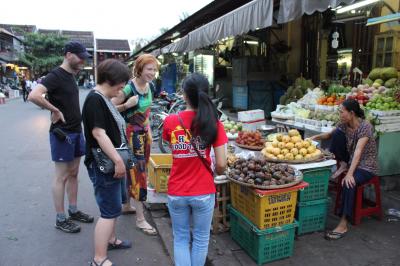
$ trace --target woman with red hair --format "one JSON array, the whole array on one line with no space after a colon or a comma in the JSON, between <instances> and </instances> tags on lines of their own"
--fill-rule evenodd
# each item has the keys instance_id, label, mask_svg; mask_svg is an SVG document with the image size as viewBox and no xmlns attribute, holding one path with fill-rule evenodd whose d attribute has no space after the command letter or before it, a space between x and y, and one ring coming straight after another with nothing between
<instances>
[{"instance_id":1,"label":"woman with red hair","mask_svg":"<svg viewBox=\"0 0 400 266\"><path fill-rule=\"evenodd\" d=\"M150 154L152 141L149 121L150 113L150 108L153 98L154 85L152 83L158 70L158 61L153 55L147 54L143 54L136 59L133 71L133 77L119 94L119 95L112 100L117 107L118 111L122 112L127 124L127 129L126 133L131 147L137 159L137 164L135 168L130 171L130 178L128 177L128 189L129 193L134 199L136 211L136 226L146 234L151 235L156 235L157 231L145 220L142 202L147 200L147 183L146 168ZM128 204L124 206L124 210L129 211L134 211L128 199Z\"/></svg>"}]
</instances>

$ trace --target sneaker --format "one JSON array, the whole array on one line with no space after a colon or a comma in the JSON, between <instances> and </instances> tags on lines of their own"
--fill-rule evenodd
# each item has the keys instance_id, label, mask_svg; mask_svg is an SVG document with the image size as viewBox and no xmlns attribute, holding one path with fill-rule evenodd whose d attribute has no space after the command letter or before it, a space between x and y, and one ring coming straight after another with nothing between
<instances>
[{"instance_id":1,"label":"sneaker","mask_svg":"<svg viewBox=\"0 0 400 266\"><path fill-rule=\"evenodd\" d=\"M60 230L69 233L76 233L80 232L81 229L80 226L74 223L69 219L67 219L63 221L58 221L57 219L55 227Z\"/></svg>"},{"instance_id":2,"label":"sneaker","mask_svg":"<svg viewBox=\"0 0 400 266\"><path fill-rule=\"evenodd\" d=\"M73 213L69 210L68 209L69 217L70 219L78 221L85 223L92 223L94 221L94 217L84 213L80 211Z\"/></svg>"}]
</instances>

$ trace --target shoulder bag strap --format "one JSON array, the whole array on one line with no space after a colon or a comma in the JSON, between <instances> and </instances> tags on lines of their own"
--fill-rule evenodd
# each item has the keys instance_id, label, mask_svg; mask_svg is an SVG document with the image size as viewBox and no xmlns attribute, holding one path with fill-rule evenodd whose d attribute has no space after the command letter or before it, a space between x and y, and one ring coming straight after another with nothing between
<instances>
[{"instance_id":1,"label":"shoulder bag strap","mask_svg":"<svg viewBox=\"0 0 400 266\"><path fill-rule=\"evenodd\" d=\"M195 144L192 137L189 138L191 139L189 139L192 146L198 156L203 164L209 172L213 175L213 172L210 166L207 162L204 157L202 157ZM185 127L183 123L182 118L181 118L178 113L178 117L180 124L183 128L185 132L189 137L190 135L188 131Z\"/></svg>"}]
</instances>

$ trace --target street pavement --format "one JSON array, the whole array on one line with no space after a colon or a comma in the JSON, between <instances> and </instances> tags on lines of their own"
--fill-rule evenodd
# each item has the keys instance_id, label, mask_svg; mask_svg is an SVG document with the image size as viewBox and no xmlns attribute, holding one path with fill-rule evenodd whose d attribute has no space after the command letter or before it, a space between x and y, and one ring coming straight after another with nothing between
<instances>
[{"instance_id":1,"label":"street pavement","mask_svg":"<svg viewBox=\"0 0 400 266\"><path fill-rule=\"evenodd\" d=\"M23 103L22 98L9 101L0 107L0 236L0 266L53 266L57 265L68 266L87 265L93 255L93 236L94 224L81 224L82 230L77 234L70 234L64 233L54 228L55 216L51 193L51 183L53 179L54 167L51 161L48 138L49 120L49 112L41 109L31 103ZM156 266L172 265L171 260L161 243L159 236L150 237L135 229L135 215L120 216L117 226L117 233L120 238L133 240L133 249L109 252L110 259L119 266L137 265ZM93 188L82 160L79 175L79 185L78 208L94 215L97 219L99 213L93 194ZM81 90L81 106L88 92Z\"/></svg>"}]
</instances>

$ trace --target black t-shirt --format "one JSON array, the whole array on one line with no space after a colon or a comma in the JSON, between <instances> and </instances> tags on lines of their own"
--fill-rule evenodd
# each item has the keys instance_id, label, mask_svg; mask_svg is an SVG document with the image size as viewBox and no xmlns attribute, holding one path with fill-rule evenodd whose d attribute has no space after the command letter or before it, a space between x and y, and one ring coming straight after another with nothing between
<instances>
[{"instance_id":1,"label":"black t-shirt","mask_svg":"<svg viewBox=\"0 0 400 266\"><path fill-rule=\"evenodd\" d=\"M62 68L58 67L54 69L43 79L41 84L47 88L48 94L48 98L50 103L56 107L63 113L66 123L59 122L55 124L51 124L50 131L54 128L57 127L64 129L71 132L82 132L81 122L82 121L79 103L79 89L76 83L75 79L73 75Z\"/></svg>"},{"instance_id":2,"label":"black t-shirt","mask_svg":"<svg viewBox=\"0 0 400 266\"><path fill-rule=\"evenodd\" d=\"M96 140L92 135L92 131L95 127L104 129L107 135L115 147L120 147L121 143L121 138L119 129L117 124L107 105L104 101L102 97L93 91L90 92L85 100L82 111L85 139L86 137L86 151L85 164L87 165L93 160L93 156L90 149L99 147L99 146Z\"/></svg>"}]
</instances>

